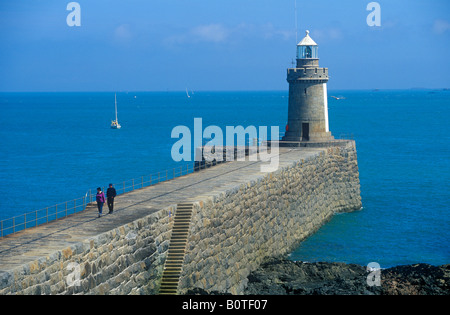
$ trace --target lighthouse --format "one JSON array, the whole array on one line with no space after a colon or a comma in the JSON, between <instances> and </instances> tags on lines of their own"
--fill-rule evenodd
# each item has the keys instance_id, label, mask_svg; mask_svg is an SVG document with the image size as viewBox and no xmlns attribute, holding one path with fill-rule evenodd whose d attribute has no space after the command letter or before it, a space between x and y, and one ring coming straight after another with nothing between
<instances>
[{"instance_id":1,"label":"lighthouse","mask_svg":"<svg viewBox=\"0 0 450 315\"><path fill-rule=\"evenodd\" d=\"M318 46L309 35L309 31L306 31L306 35L297 45L297 59L296 68L287 69L287 80L289 84L288 120L285 135L281 141L310 142L321 142L335 139L329 130L327 93L328 68L319 68Z\"/></svg>"}]
</instances>

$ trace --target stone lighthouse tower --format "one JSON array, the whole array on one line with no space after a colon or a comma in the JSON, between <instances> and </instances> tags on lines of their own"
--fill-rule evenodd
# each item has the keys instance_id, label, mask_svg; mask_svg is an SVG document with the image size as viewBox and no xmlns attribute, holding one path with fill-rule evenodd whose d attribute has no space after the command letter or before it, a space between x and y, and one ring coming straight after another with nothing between
<instances>
[{"instance_id":1,"label":"stone lighthouse tower","mask_svg":"<svg viewBox=\"0 0 450 315\"><path fill-rule=\"evenodd\" d=\"M289 84L289 93L288 122L285 135L281 141L302 141L317 142L330 140L334 139L329 130L327 92L328 72L328 68L319 68L318 46L309 35L309 31L306 31L306 35L297 45L297 63L296 68L287 69L287 80Z\"/></svg>"}]
</instances>

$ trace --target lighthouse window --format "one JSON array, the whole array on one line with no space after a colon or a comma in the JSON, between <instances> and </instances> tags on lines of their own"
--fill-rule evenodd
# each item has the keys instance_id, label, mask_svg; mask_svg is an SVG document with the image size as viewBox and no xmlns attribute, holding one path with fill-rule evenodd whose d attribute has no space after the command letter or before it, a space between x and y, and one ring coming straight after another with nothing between
<instances>
[{"instance_id":1,"label":"lighthouse window","mask_svg":"<svg viewBox=\"0 0 450 315\"><path fill-rule=\"evenodd\" d=\"M305 58L310 58L312 57L312 53L311 48L310 46L306 46L305 49Z\"/></svg>"}]
</instances>

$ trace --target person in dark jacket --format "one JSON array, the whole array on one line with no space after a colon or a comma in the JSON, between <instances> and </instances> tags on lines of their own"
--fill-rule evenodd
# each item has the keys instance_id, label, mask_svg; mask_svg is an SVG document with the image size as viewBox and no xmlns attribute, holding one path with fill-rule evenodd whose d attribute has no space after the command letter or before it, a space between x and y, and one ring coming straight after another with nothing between
<instances>
[{"instance_id":1,"label":"person in dark jacket","mask_svg":"<svg viewBox=\"0 0 450 315\"><path fill-rule=\"evenodd\" d=\"M97 187L97 191L96 200L97 204L99 213L98 217L101 217L102 213L103 204L105 203L105 197L103 191L102 193L100 186L98 189Z\"/></svg>"},{"instance_id":2,"label":"person in dark jacket","mask_svg":"<svg viewBox=\"0 0 450 315\"><path fill-rule=\"evenodd\" d=\"M113 212L114 202L114 198L115 198L117 194L115 189L112 184L109 184L109 188L107 189L107 193L106 193L108 205L109 210L109 214L112 214Z\"/></svg>"}]
</instances>

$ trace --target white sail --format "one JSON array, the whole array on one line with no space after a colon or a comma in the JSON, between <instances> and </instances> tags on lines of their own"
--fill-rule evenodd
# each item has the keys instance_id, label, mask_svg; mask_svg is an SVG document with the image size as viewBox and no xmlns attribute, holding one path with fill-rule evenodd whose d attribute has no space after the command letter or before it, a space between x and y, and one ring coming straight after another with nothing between
<instances>
[{"instance_id":1,"label":"white sail","mask_svg":"<svg viewBox=\"0 0 450 315\"><path fill-rule=\"evenodd\" d=\"M116 93L115 95L115 121L118 122L117 111L117 104Z\"/></svg>"},{"instance_id":2,"label":"white sail","mask_svg":"<svg viewBox=\"0 0 450 315\"><path fill-rule=\"evenodd\" d=\"M121 127L121 126L118 122L117 105L116 92L115 94L115 119L116 120L112 121L111 126L112 129L120 129Z\"/></svg>"}]
</instances>

